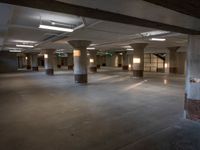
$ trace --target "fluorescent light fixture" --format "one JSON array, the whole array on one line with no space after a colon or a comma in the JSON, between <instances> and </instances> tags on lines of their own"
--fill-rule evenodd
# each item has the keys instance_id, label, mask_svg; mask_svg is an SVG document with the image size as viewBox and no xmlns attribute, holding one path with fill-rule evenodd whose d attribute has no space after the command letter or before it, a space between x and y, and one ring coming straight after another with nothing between
<instances>
[{"instance_id":1,"label":"fluorescent light fixture","mask_svg":"<svg viewBox=\"0 0 200 150\"><path fill-rule=\"evenodd\" d=\"M23 45L17 44L16 47L31 48L35 47L32 45Z\"/></svg>"},{"instance_id":2,"label":"fluorescent light fixture","mask_svg":"<svg viewBox=\"0 0 200 150\"><path fill-rule=\"evenodd\" d=\"M12 49L14 50L9 50L9 52L18 53L23 51L20 50L16 50Z\"/></svg>"},{"instance_id":3,"label":"fluorescent light fixture","mask_svg":"<svg viewBox=\"0 0 200 150\"><path fill-rule=\"evenodd\" d=\"M47 59L48 58L48 54L44 54L44 58Z\"/></svg>"},{"instance_id":4,"label":"fluorescent light fixture","mask_svg":"<svg viewBox=\"0 0 200 150\"><path fill-rule=\"evenodd\" d=\"M44 25L40 25L39 28L44 29L53 30L58 31L69 32L73 32L74 30L70 28L66 28L54 26Z\"/></svg>"},{"instance_id":5,"label":"fluorescent light fixture","mask_svg":"<svg viewBox=\"0 0 200 150\"><path fill-rule=\"evenodd\" d=\"M11 42L19 43L26 44L33 44L37 43L37 41L33 41L25 40L11 40Z\"/></svg>"},{"instance_id":6,"label":"fluorescent light fixture","mask_svg":"<svg viewBox=\"0 0 200 150\"><path fill-rule=\"evenodd\" d=\"M158 35L166 34L171 33L169 31L155 30L156 31L145 32L141 33L141 35L146 37Z\"/></svg>"},{"instance_id":7,"label":"fluorescent light fixture","mask_svg":"<svg viewBox=\"0 0 200 150\"><path fill-rule=\"evenodd\" d=\"M133 58L133 63L138 64L142 61L141 60L140 58Z\"/></svg>"},{"instance_id":8,"label":"fluorescent light fixture","mask_svg":"<svg viewBox=\"0 0 200 150\"><path fill-rule=\"evenodd\" d=\"M129 51L133 51L135 49L131 48L128 48L125 50Z\"/></svg>"},{"instance_id":9,"label":"fluorescent light fixture","mask_svg":"<svg viewBox=\"0 0 200 150\"><path fill-rule=\"evenodd\" d=\"M95 47L87 47L87 50L95 50Z\"/></svg>"},{"instance_id":10,"label":"fluorescent light fixture","mask_svg":"<svg viewBox=\"0 0 200 150\"><path fill-rule=\"evenodd\" d=\"M149 40L154 41L166 41L166 39L164 38L152 38Z\"/></svg>"}]
</instances>

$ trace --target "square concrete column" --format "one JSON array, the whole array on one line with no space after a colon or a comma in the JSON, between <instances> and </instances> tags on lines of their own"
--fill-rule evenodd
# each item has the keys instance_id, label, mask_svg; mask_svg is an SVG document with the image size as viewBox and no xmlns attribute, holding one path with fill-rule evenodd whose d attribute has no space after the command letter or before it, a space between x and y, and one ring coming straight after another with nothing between
<instances>
[{"instance_id":1,"label":"square concrete column","mask_svg":"<svg viewBox=\"0 0 200 150\"><path fill-rule=\"evenodd\" d=\"M31 68L31 54L30 53L26 53L25 58L26 62L26 66L27 70L30 70Z\"/></svg>"},{"instance_id":2,"label":"square concrete column","mask_svg":"<svg viewBox=\"0 0 200 150\"><path fill-rule=\"evenodd\" d=\"M93 73L96 73L97 71L97 55L96 57L97 51L95 50L90 50L89 53L90 54L89 57L89 71Z\"/></svg>"},{"instance_id":3,"label":"square concrete column","mask_svg":"<svg viewBox=\"0 0 200 150\"><path fill-rule=\"evenodd\" d=\"M100 69L103 61L103 57L101 55L97 55L97 69Z\"/></svg>"},{"instance_id":4,"label":"square concrete column","mask_svg":"<svg viewBox=\"0 0 200 150\"><path fill-rule=\"evenodd\" d=\"M38 71L38 53L32 53L31 56L31 61L32 71Z\"/></svg>"},{"instance_id":5,"label":"square concrete column","mask_svg":"<svg viewBox=\"0 0 200 150\"><path fill-rule=\"evenodd\" d=\"M127 52L123 52L123 63L122 70L127 71L128 71L128 57Z\"/></svg>"},{"instance_id":6,"label":"square concrete column","mask_svg":"<svg viewBox=\"0 0 200 150\"><path fill-rule=\"evenodd\" d=\"M185 106L186 117L189 119L193 120L198 121L200 122L200 35L192 35L190 36L189 37L189 42L187 54L187 68L186 87Z\"/></svg>"},{"instance_id":7,"label":"square concrete column","mask_svg":"<svg viewBox=\"0 0 200 150\"><path fill-rule=\"evenodd\" d=\"M74 50L73 52L74 60L74 71L75 83L83 84L87 83L88 79L87 78L87 52L86 48L90 45L91 42L90 41L82 40L72 40L67 42L69 43L69 44L73 46Z\"/></svg>"},{"instance_id":8,"label":"square concrete column","mask_svg":"<svg viewBox=\"0 0 200 150\"><path fill-rule=\"evenodd\" d=\"M45 70L47 75L54 75L54 51L56 50L52 49L48 49L50 50L46 50L44 56L45 66Z\"/></svg>"},{"instance_id":9,"label":"square concrete column","mask_svg":"<svg viewBox=\"0 0 200 150\"><path fill-rule=\"evenodd\" d=\"M73 70L74 63L73 62L73 53L66 53L68 54L67 61L68 70Z\"/></svg>"},{"instance_id":10,"label":"square concrete column","mask_svg":"<svg viewBox=\"0 0 200 150\"><path fill-rule=\"evenodd\" d=\"M169 51L169 73L177 73L177 50L181 47L168 47Z\"/></svg>"},{"instance_id":11,"label":"square concrete column","mask_svg":"<svg viewBox=\"0 0 200 150\"><path fill-rule=\"evenodd\" d=\"M143 77L144 63L144 48L149 44L145 43L133 43L135 44L130 44L130 46L134 49L133 54L133 77Z\"/></svg>"}]
</instances>

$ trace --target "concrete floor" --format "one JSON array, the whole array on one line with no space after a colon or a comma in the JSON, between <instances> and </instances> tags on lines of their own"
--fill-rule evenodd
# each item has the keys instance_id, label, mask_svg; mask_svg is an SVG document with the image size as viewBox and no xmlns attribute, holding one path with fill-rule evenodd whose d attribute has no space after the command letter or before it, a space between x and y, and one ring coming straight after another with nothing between
<instances>
[{"instance_id":1,"label":"concrete floor","mask_svg":"<svg viewBox=\"0 0 200 150\"><path fill-rule=\"evenodd\" d=\"M78 86L74 84L73 72L69 71L64 71L56 72L55 76L45 76L44 72L5 74L0 74L0 150L134 150L200 150L200 124L198 123L183 119L184 91L184 77L176 75L170 76L162 74L154 74L146 73L144 79L135 79L131 77L131 72L123 72L119 69L103 68L98 74L89 74L89 84L84 86Z\"/></svg>"}]
</instances>

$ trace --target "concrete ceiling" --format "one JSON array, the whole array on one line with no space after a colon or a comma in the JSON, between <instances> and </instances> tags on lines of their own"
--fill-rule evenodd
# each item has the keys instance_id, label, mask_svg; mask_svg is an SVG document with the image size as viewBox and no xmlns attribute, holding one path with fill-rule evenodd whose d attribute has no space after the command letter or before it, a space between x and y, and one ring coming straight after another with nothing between
<instances>
[{"instance_id":1,"label":"concrete ceiling","mask_svg":"<svg viewBox=\"0 0 200 150\"><path fill-rule=\"evenodd\" d=\"M140 42L145 42L149 43L148 48L159 48L175 46L185 46L187 43L187 35L172 32L162 35L157 36L167 38L166 42L155 42L149 41L149 37L145 37L141 35L141 33L153 31L158 30L155 29L130 25L95 19L66 14L31 8L23 7L0 3L0 44L1 50L8 50L12 48L16 49L16 44L22 44L22 41L28 41L26 43L38 45L31 49L23 49L28 51L35 50L40 50L50 48L72 50L72 47L68 45L67 41L74 39L91 40L95 47L99 49L105 50L114 49L121 49L125 46L131 43ZM77 26L84 24L84 27L78 29L71 33L66 33L54 31L39 29L38 27L41 22L48 22L51 21L55 21L55 22L71 24ZM115 0L116 4L111 11L121 11L121 13L129 13L130 9L131 8L127 5L131 2L127 0L127 4L122 5L121 9L117 9L117 6L120 5L119 1ZM97 4L100 4L100 1L96 0L88 1L90 0L85 0L84 3L81 1L79 1L81 5L88 5L95 8ZM110 9L111 6L104 6L103 4L104 0L102 0L101 9ZM191 28L195 28L199 24L192 26L190 24L185 23L185 25L191 26ZM72 3L79 3L75 0L71 1L66 1ZM108 2L110 5L115 2L112 0ZM141 12L145 17L145 12L139 11L138 16ZM165 18L165 21L170 21L170 18ZM140 1L137 7L141 8ZM123 12L126 8L127 12ZM162 15L159 16L162 18Z\"/></svg>"}]
</instances>

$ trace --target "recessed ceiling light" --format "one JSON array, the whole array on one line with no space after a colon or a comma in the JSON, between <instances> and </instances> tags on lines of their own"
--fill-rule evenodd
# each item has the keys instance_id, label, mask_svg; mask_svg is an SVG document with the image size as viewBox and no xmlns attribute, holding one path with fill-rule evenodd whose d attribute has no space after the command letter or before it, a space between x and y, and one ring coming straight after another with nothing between
<instances>
[{"instance_id":1,"label":"recessed ceiling light","mask_svg":"<svg viewBox=\"0 0 200 150\"><path fill-rule=\"evenodd\" d=\"M69 32L73 32L74 30L70 28L66 28L54 26L44 25L40 25L39 28L44 29L58 31Z\"/></svg>"},{"instance_id":2,"label":"recessed ceiling light","mask_svg":"<svg viewBox=\"0 0 200 150\"><path fill-rule=\"evenodd\" d=\"M129 51L133 51L135 49L131 48L128 48L125 50Z\"/></svg>"},{"instance_id":3,"label":"recessed ceiling light","mask_svg":"<svg viewBox=\"0 0 200 150\"><path fill-rule=\"evenodd\" d=\"M14 50L9 50L9 52L13 52L16 53L23 52L20 50L16 50L12 49Z\"/></svg>"},{"instance_id":4,"label":"recessed ceiling light","mask_svg":"<svg viewBox=\"0 0 200 150\"><path fill-rule=\"evenodd\" d=\"M164 38L152 38L149 40L154 41L166 41L166 39Z\"/></svg>"},{"instance_id":5,"label":"recessed ceiling light","mask_svg":"<svg viewBox=\"0 0 200 150\"><path fill-rule=\"evenodd\" d=\"M95 47L87 47L87 50L95 50Z\"/></svg>"},{"instance_id":6,"label":"recessed ceiling light","mask_svg":"<svg viewBox=\"0 0 200 150\"><path fill-rule=\"evenodd\" d=\"M20 47L29 48L33 48L35 46L31 45L23 45L17 44L16 47Z\"/></svg>"}]
</instances>

